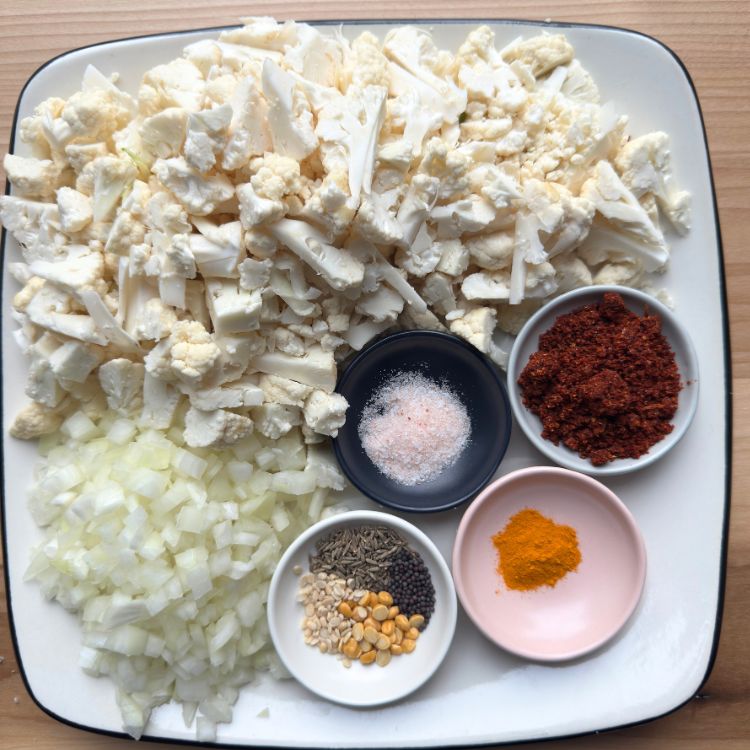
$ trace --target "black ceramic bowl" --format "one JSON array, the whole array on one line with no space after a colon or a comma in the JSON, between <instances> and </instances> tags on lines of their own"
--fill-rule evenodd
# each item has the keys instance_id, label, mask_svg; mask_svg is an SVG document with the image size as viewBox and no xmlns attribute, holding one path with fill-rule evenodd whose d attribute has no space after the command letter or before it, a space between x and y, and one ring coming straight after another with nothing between
<instances>
[{"instance_id":1,"label":"black ceramic bowl","mask_svg":"<svg viewBox=\"0 0 750 750\"><path fill-rule=\"evenodd\" d=\"M491 480L507 448L511 431L511 413L506 389L494 365L475 348L453 335L431 331L416 330L397 333L380 340L356 356L340 377L337 389L350 404L345 425L333 442L336 456L346 476L363 493L380 504L402 511L432 512L450 509L472 498ZM376 390L391 376L404 371L415 371L450 388L466 406L471 422L470 442L455 462L434 480L411 486L400 485L380 472L365 453L357 432L364 408Z\"/></svg>"}]
</instances>

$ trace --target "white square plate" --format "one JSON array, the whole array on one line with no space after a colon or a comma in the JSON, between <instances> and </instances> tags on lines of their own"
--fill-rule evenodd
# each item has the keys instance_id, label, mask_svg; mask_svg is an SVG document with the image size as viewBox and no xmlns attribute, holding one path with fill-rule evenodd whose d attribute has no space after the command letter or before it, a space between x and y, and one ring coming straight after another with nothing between
<instances>
[{"instance_id":1,"label":"white square plate","mask_svg":"<svg viewBox=\"0 0 750 750\"><path fill-rule=\"evenodd\" d=\"M675 709L693 696L709 673L716 647L724 579L730 448L728 339L722 260L713 188L703 126L695 92L683 65L665 46L643 35L611 28L571 25L492 22L499 47L519 35L539 34L543 27L564 32L599 86L603 97L629 116L631 135L660 129L670 133L677 181L693 193L693 229L686 238L672 238L673 265L662 281L675 297L677 317L688 327L697 349L702 382L700 402L693 425L679 445L660 462L634 474L604 482L630 507L644 535L648 554L648 572L643 600L631 621L613 643L588 658L557 666L535 664L507 655L488 642L461 612L454 646L436 676L420 691L398 704L365 712L329 704L290 681L265 680L243 689L231 725L219 725L218 742L240 745L331 747L361 746L396 747L462 746L564 736L617 727L654 718ZM86 676L78 667L79 629L75 618L56 605L45 602L36 586L22 581L31 549L41 537L24 504L36 457L35 445L5 438L3 509L9 609L21 669L33 698L46 712L67 723L100 732L122 732L111 682ZM68 96L77 90L85 66L91 62L106 74L119 71L123 88L134 93L144 70L178 56L185 44L216 35L217 29L116 41L70 52L47 63L28 81L19 101L15 124L47 96ZM23 399L26 364L11 336L9 302L17 286L6 272L3 277L3 435ZM147 728L148 738L193 740L195 731L185 728L177 705L156 709ZM461 510L416 519L448 560ZM545 462L517 429L499 473ZM438 46L455 50L476 22L421 22L432 31ZM349 37L367 29L382 37L389 24L351 23L343 29ZM6 236L6 261L19 256L16 242ZM257 717L267 707L268 718Z\"/></svg>"}]
</instances>

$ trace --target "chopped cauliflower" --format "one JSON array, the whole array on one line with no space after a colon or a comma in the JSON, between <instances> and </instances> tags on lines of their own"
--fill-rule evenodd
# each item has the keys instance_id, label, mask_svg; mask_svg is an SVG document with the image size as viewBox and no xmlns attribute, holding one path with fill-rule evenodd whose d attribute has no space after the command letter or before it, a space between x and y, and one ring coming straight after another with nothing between
<instances>
[{"instance_id":1,"label":"chopped cauliflower","mask_svg":"<svg viewBox=\"0 0 750 750\"><path fill-rule=\"evenodd\" d=\"M253 421L245 416L221 409L210 411L203 411L191 406L185 417L184 439L188 446L196 448L231 445L237 442L252 432L253 428Z\"/></svg>"},{"instance_id":2,"label":"chopped cauliflower","mask_svg":"<svg viewBox=\"0 0 750 750\"><path fill-rule=\"evenodd\" d=\"M563 34L543 34L510 45L502 51L502 57L506 62L518 61L528 66L535 77L540 78L558 66L565 65L573 60L574 50Z\"/></svg>"},{"instance_id":3,"label":"chopped cauliflower","mask_svg":"<svg viewBox=\"0 0 750 750\"><path fill-rule=\"evenodd\" d=\"M60 169L53 161L19 156L10 154L6 154L3 161L3 168L10 183L20 195L28 198L47 199L52 197L60 179Z\"/></svg>"},{"instance_id":4,"label":"chopped cauliflower","mask_svg":"<svg viewBox=\"0 0 750 750\"><path fill-rule=\"evenodd\" d=\"M69 187L60 187L57 192L57 202L60 218L60 223L63 231L70 233L80 232L93 220L93 212L91 198Z\"/></svg>"},{"instance_id":5,"label":"chopped cauliflower","mask_svg":"<svg viewBox=\"0 0 750 750\"><path fill-rule=\"evenodd\" d=\"M213 213L219 205L228 200L234 195L235 190L230 180L224 174L209 175L205 176L188 164L184 157L176 157L168 159L160 159L155 162L153 171L164 186L169 189L191 214L203 216Z\"/></svg>"},{"instance_id":6,"label":"chopped cauliflower","mask_svg":"<svg viewBox=\"0 0 750 750\"><path fill-rule=\"evenodd\" d=\"M161 342L146 356L144 361L147 371L153 376L167 380L176 378L189 385L197 385L206 374L210 372L219 358L221 351L210 333L197 321L178 321L173 327L169 337Z\"/></svg>"},{"instance_id":7,"label":"chopped cauliflower","mask_svg":"<svg viewBox=\"0 0 750 750\"><path fill-rule=\"evenodd\" d=\"M63 422L64 415L59 408L52 408L31 400L17 415L9 430L10 434L17 439L30 440L55 432Z\"/></svg>"},{"instance_id":8,"label":"chopped cauliflower","mask_svg":"<svg viewBox=\"0 0 750 750\"><path fill-rule=\"evenodd\" d=\"M327 393L321 390L314 390L306 399L303 411L305 422L311 429L320 434L336 437L340 428L344 425L346 412L349 405L346 399L338 393Z\"/></svg>"},{"instance_id":9,"label":"chopped cauliflower","mask_svg":"<svg viewBox=\"0 0 750 750\"><path fill-rule=\"evenodd\" d=\"M99 367L98 376L101 387L106 396L109 408L122 414L126 415L135 408L140 406L145 370L144 365L124 358L110 360Z\"/></svg>"},{"instance_id":10,"label":"chopped cauliflower","mask_svg":"<svg viewBox=\"0 0 750 750\"><path fill-rule=\"evenodd\" d=\"M492 337L516 333L536 308L555 295L589 284L622 283L650 290L671 259L665 218L678 234L690 229L690 197L675 181L668 137L662 131L629 137L626 117L609 104L563 34L541 34L499 47L489 25L471 29L456 51L441 50L427 31L410 25L349 38L328 29L253 17L241 27L189 44L181 57L145 71L135 99L92 65L85 69L80 90L66 99L51 97L19 124L20 151L4 160L12 194L0 197L0 220L22 249L8 268L23 287L13 298L16 340L31 360L28 392L51 411L34 411L18 434L42 434L34 423L55 424L51 410L112 408L156 429L168 429L181 409L189 409L188 445L222 445L250 434L255 419L260 440L276 440L298 427L309 443L338 431L346 408L334 394L338 364L392 326L449 329L503 365L507 355Z\"/></svg>"}]
</instances>

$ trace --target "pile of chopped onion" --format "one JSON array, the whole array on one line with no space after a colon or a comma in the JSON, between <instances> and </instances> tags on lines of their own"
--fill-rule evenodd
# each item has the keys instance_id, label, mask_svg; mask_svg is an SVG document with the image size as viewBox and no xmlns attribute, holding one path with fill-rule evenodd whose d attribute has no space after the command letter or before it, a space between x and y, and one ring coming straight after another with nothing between
<instances>
[{"instance_id":1,"label":"pile of chopped onion","mask_svg":"<svg viewBox=\"0 0 750 750\"><path fill-rule=\"evenodd\" d=\"M253 435L226 449L185 449L181 424L166 432L140 428L137 422L110 412L94 419L77 411L62 426L60 433L41 439L42 460L29 501L34 520L45 529L45 541L34 551L26 579L39 581L46 596L79 615L84 629L80 666L90 675L107 675L115 682L125 730L136 738L141 735L154 706L173 700L182 703L186 726L196 718L198 740L214 739L218 722L230 722L239 688L252 679L256 670L269 670L277 677L286 676L270 643L265 610L269 581L284 548L309 525L339 508L327 507L328 489L343 489L343 478L322 446L306 446L298 428L276 441Z\"/></svg>"}]
</instances>

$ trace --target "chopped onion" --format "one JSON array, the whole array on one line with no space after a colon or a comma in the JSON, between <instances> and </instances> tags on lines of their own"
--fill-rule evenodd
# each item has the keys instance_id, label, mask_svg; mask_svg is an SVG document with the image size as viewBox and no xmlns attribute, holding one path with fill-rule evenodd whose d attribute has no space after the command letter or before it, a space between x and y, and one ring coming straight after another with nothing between
<instances>
[{"instance_id":1,"label":"chopped onion","mask_svg":"<svg viewBox=\"0 0 750 750\"><path fill-rule=\"evenodd\" d=\"M89 675L108 675L115 683L125 729L135 737L141 736L153 708L172 699L182 703L186 725L195 722L198 740L215 739L217 723L230 722L239 687L253 679L256 672L263 669L280 678L286 675L271 646L265 612L269 582L283 549L309 525L333 510L327 506L329 487L344 487L337 465L322 455L318 446L308 448L298 427L276 442L254 434L227 449L185 450L180 428L161 433L110 411L94 419L79 412L68 418L58 433L39 444L45 458L37 470L29 504L36 522L47 527L45 541L34 550L26 577L37 581L46 595L79 615L83 632L79 664Z\"/></svg>"}]
</instances>

